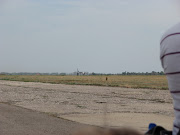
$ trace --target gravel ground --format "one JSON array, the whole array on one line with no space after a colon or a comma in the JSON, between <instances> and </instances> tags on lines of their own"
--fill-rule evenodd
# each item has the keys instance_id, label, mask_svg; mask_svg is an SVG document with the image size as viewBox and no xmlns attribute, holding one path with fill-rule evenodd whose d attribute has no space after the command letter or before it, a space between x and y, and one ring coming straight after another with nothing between
<instances>
[{"instance_id":1,"label":"gravel ground","mask_svg":"<svg viewBox=\"0 0 180 135\"><path fill-rule=\"evenodd\" d=\"M57 117L61 117L72 120L88 124L95 125L102 125L105 119L109 118L111 122L107 122L110 123L122 123L121 119L117 122L117 118L116 120L115 117L122 118L125 120L127 119L127 123L132 123L128 118L128 116L133 116L132 121L138 119L142 122L139 126L136 126L142 130L148 125L141 126L146 119L145 118L141 120L137 115L142 114L148 116L150 121L152 116L156 120L161 116L163 117L161 121L163 124L163 118L165 121L164 126L171 129L171 124L174 116L171 95L170 97L169 91L165 90L136 89L131 89L115 87L82 86L75 85L51 84L42 83L26 82L22 82L4 81L0 80L0 102L6 103L34 110L41 112L44 112ZM113 124L114 127L122 125L117 124ZM104 116L105 111L107 113L106 118ZM102 119L102 122L99 122L99 119ZM96 118L93 123L92 119ZM116 122L112 122L114 119ZM169 123L166 122L169 121Z\"/></svg>"}]
</instances>

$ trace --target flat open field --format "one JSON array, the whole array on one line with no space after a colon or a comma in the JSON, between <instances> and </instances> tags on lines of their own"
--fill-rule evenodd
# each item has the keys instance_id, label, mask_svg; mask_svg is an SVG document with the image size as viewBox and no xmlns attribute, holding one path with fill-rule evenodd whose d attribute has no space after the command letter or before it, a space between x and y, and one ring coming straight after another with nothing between
<instances>
[{"instance_id":1,"label":"flat open field","mask_svg":"<svg viewBox=\"0 0 180 135\"><path fill-rule=\"evenodd\" d=\"M103 76L55 76L35 75L31 75L33 76L27 75L19 75L21 76L15 75L0 75L0 80L20 81L25 82L39 82L46 83L59 84L78 85L85 85L104 86L116 87L131 88L137 88L154 89L167 90L168 88L167 79L166 81L166 76L162 75L131 75L125 76L121 75ZM107 76L108 80L106 82L106 78Z\"/></svg>"}]
</instances>

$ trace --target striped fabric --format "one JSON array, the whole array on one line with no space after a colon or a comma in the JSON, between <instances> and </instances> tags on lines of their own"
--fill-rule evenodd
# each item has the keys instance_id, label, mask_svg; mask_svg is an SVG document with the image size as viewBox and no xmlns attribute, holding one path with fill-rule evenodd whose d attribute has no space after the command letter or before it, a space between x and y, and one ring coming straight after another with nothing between
<instances>
[{"instance_id":1,"label":"striped fabric","mask_svg":"<svg viewBox=\"0 0 180 135\"><path fill-rule=\"evenodd\" d=\"M168 83L171 94L173 98L173 102L174 106L175 117L173 129L173 135L177 135L178 131L179 133L180 125L180 23L179 23L167 31L163 36L160 43L160 57L162 66L164 69L165 74L167 75Z\"/></svg>"}]
</instances>

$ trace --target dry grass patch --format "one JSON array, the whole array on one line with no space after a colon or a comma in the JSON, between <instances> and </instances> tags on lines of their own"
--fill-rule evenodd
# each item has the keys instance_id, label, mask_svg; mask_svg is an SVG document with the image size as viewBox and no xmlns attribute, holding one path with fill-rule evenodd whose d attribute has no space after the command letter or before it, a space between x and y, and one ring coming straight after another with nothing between
<instances>
[{"instance_id":1,"label":"dry grass patch","mask_svg":"<svg viewBox=\"0 0 180 135\"><path fill-rule=\"evenodd\" d=\"M27 82L38 82L47 83L60 84L79 85L86 85L105 86L116 87L135 88L155 89L157 89L165 90L169 88L168 87L167 81L165 76L161 75L133 75L125 76L121 75L103 76L55 76L35 75L0 75L0 80L20 81ZM108 79L106 82L106 77L108 77Z\"/></svg>"}]
</instances>

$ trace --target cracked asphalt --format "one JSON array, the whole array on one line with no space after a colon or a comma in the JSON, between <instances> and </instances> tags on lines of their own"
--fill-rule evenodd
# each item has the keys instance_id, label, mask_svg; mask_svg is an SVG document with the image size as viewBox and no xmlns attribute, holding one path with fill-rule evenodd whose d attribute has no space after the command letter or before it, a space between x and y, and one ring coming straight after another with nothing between
<instances>
[{"instance_id":1,"label":"cracked asphalt","mask_svg":"<svg viewBox=\"0 0 180 135\"><path fill-rule=\"evenodd\" d=\"M164 119L170 123L163 125L170 129L174 114L173 111L172 100L169 91L165 90L136 89L132 89L111 87L87 86L70 85L56 84L36 83L32 82L20 82L6 81L0 80L0 102L8 104L25 108L39 112L43 112L49 115L61 118L63 118L87 124L103 126L104 122L104 119L109 119L108 122L110 126L116 127L121 126L121 120L128 125L128 120L130 124L134 122L131 121L137 121L138 115L143 113L144 119L141 119L147 122L143 125L143 122L136 127L144 131L148 123L152 116L155 119L162 116L162 124ZM130 122L128 115L129 116L133 116ZM103 114L107 113L107 117L105 118ZM118 120L113 117L119 118L119 122ZM147 116L148 120L145 120ZM125 121L127 118L127 122Z\"/></svg>"}]
</instances>

